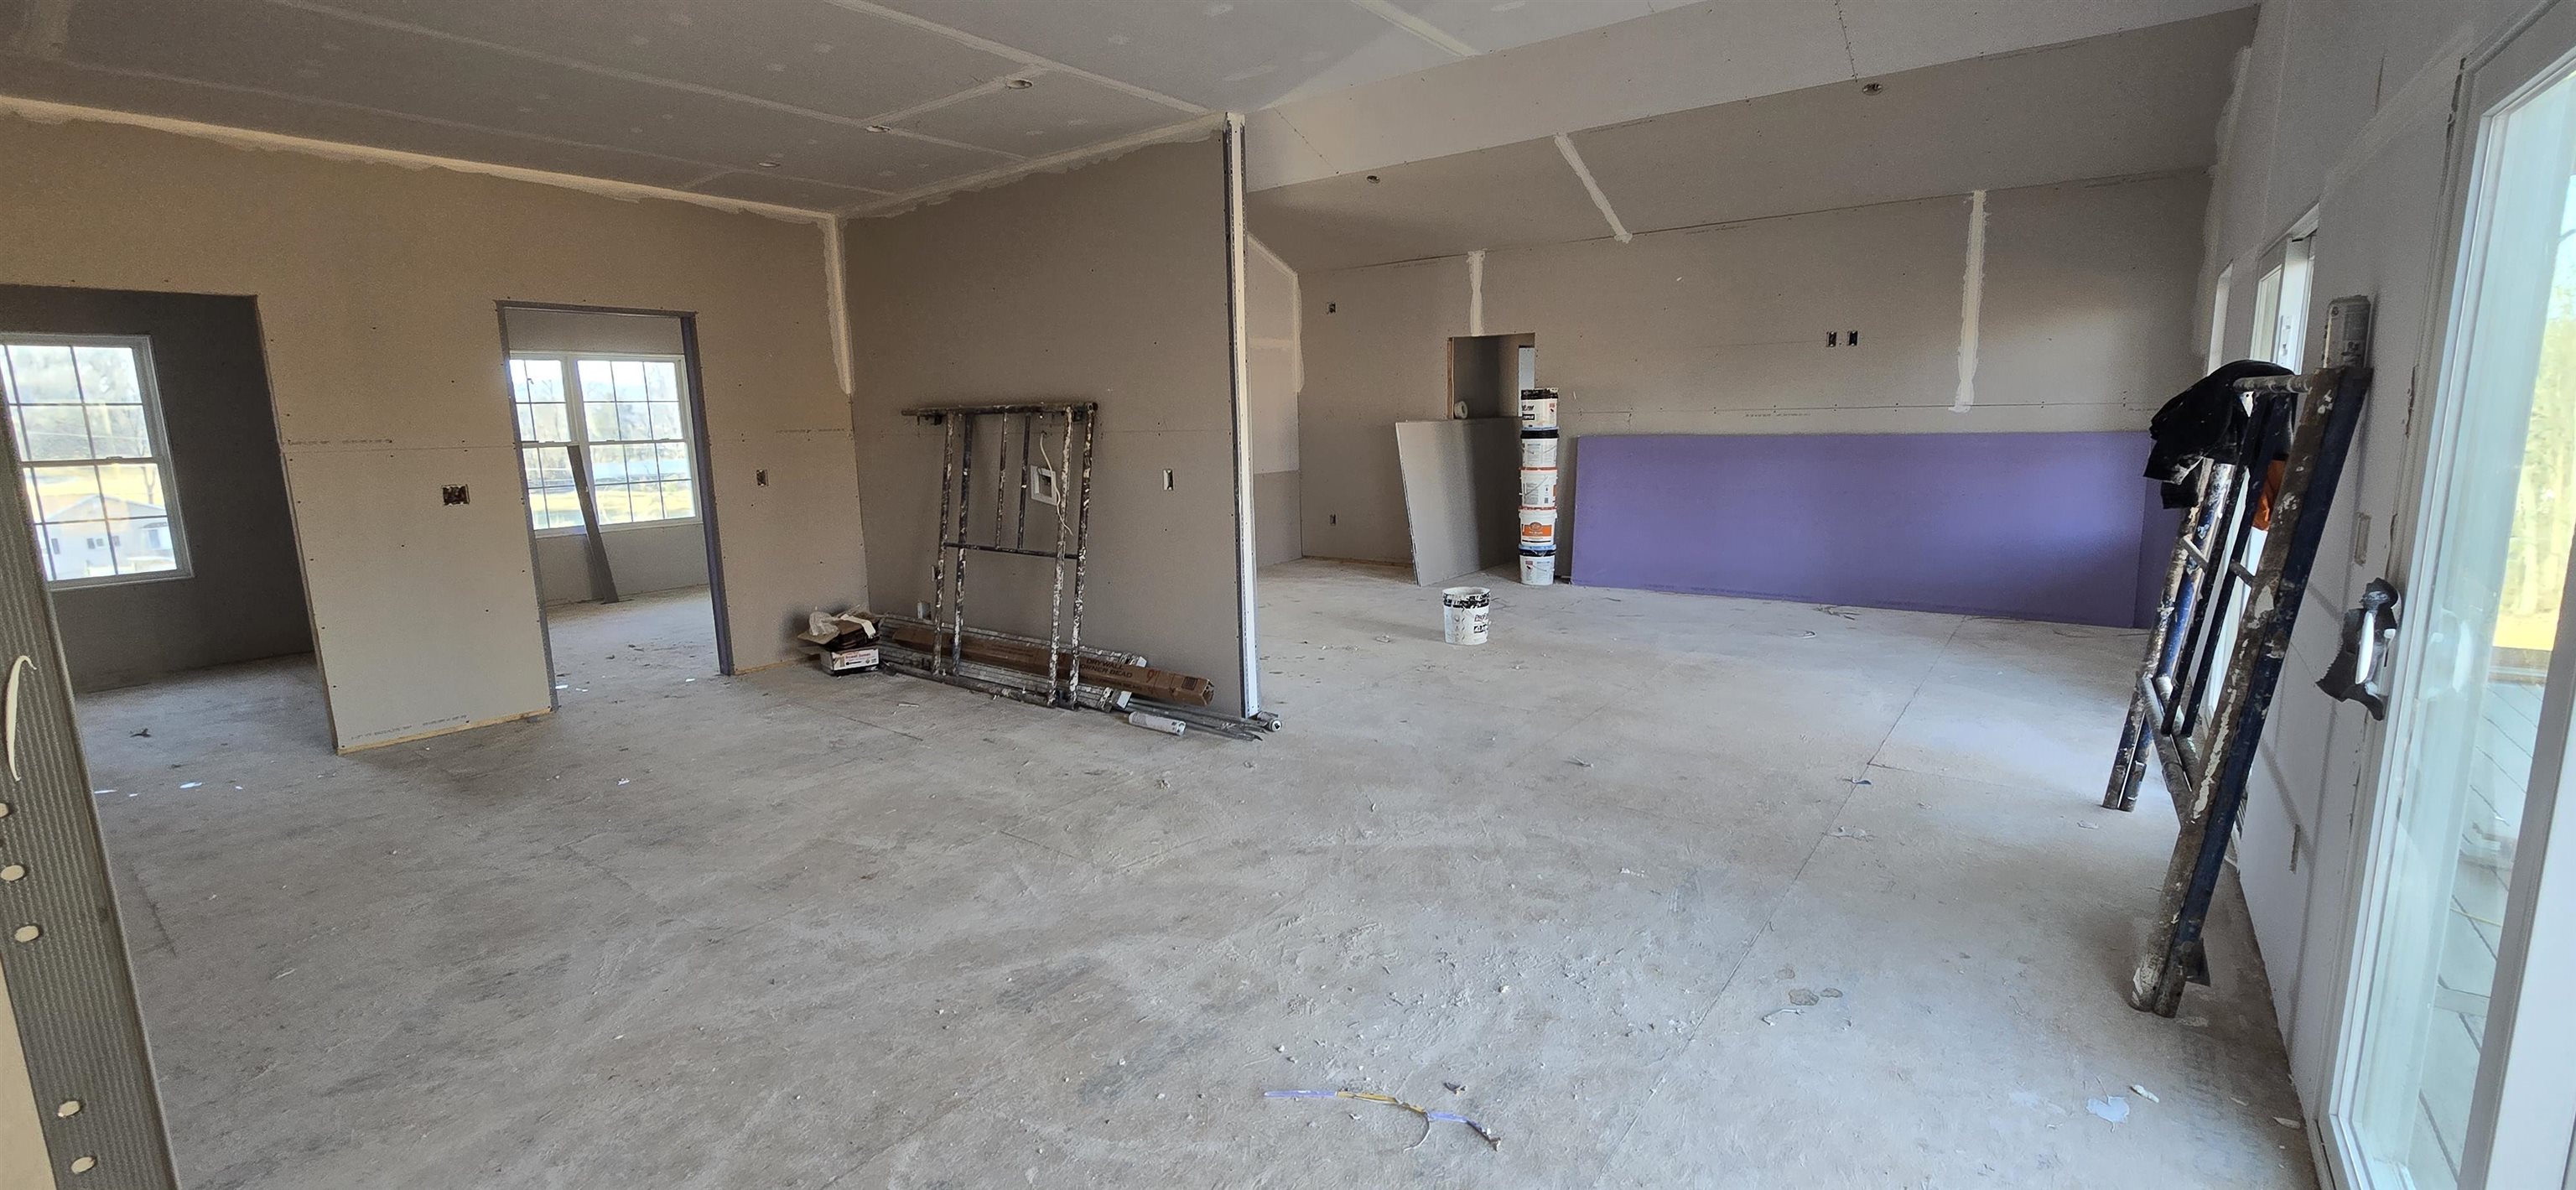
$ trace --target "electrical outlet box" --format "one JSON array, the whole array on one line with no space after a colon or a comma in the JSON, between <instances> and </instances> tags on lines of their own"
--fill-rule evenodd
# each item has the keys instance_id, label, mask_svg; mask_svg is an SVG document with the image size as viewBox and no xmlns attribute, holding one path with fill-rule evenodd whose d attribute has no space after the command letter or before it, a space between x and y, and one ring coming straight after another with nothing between
<instances>
[{"instance_id":1,"label":"electrical outlet box","mask_svg":"<svg viewBox=\"0 0 2576 1190\"><path fill-rule=\"evenodd\" d=\"M470 504L470 493L467 485L457 484L455 485L443 485L441 489L442 505L450 506Z\"/></svg>"},{"instance_id":2,"label":"electrical outlet box","mask_svg":"<svg viewBox=\"0 0 2576 1190\"><path fill-rule=\"evenodd\" d=\"M1031 500L1053 506L1061 506L1060 480L1057 472L1051 468L1031 464L1027 469L1027 489Z\"/></svg>"}]
</instances>

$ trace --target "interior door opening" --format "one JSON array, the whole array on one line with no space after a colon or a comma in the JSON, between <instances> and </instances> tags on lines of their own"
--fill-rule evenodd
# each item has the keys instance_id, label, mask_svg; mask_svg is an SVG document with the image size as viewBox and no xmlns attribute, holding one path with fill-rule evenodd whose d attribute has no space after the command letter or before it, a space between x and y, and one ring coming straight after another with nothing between
<instances>
[{"instance_id":1,"label":"interior door opening","mask_svg":"<svg viewBox=\"0 0 2576 1190\"><path fill-rule=\"evenodd\" d=\"M707 444L692 321L684 314L505 304L501 311L511 414L516 428L533 559L547 639L554 705L733 670L724 623L720 567L707 481Z\"/></svg>"}]
</instances>

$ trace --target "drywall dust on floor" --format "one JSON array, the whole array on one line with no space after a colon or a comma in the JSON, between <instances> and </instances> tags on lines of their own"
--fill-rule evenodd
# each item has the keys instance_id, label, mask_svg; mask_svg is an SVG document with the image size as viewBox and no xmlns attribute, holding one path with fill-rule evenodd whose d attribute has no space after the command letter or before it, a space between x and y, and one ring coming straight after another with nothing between
<instances>
[{"instance_id":1,"label":"drywall dust on floor","mask_svg":"<svg viewBox=\"0 0 2576 1190\"><path fill-rule=\"evenodd\" d=\"M555 611L557 716L340 758L310 728L320 697L301 670L253 665L82 703L184 1180L200 1190L386 1185L739 1187L1128 1186L2311 1187L2297 1109L2240 913L2213 919L2216 988L2194 990L2173 1022L2128 1010L2119 992L2173 836L2158 802L2121 816L2093 805L2127 674L2141 639L2123 631L1498 582L1493 644L1442 645L1437 598L1391 568L1298 562L1263 571L1264 691L1288 727L1260 744L1153 735L1098 715L1048 712L891 675L833 678L803 667L716 678L702 597ZM1502 1141L1364 1102L1263 1099L1264 1090L1349 1087L1474 1117ZM2117 1125L2085 1104L2124 1095Z\"/></svg>"}]
</instances>

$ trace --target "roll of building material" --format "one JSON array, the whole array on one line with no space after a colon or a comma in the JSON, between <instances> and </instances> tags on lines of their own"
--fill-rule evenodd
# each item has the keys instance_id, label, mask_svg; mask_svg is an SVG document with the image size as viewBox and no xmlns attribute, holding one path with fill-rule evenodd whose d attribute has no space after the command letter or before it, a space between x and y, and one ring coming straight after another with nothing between
<instances>
[{"instance_id":1,"label":"roll of building material","mask_svg":"<svg viewBox=\"0 0 2576 1190\"><path fill-rule=\"evenodd\" d=\"M1521 574L1520 581L1526 585L1552 585L1555 575L1555 552L1552 546L1545 549L1523 548L1520 553Z\"/></svg>"},{"instance_id":2,"label":"roll of building material","mask_svg":"<svg viewBox=\"0 0 2576 1190\"><path fill-rule=\"evenodd\" d=\"M1523 467L1520 471L1520 488L1519 505L1523 508L1541 508L1554 509L1557 504L1558 469L1552 467L1540 468Z\"/></svg>"},{"instance_id":3,"label":"roll of building material","mask_svg":"<svg viewBox=\"0 0 2576 1190\"><path fill-rule=\"evenodd\" d=\"M1555 429L1558 425L1558 392L1551 388L1534 388L1522 391L1519 400L1519 412L1524 429Z\"/></svg>"},{"instance_id":4,"label":"roll of building material","mask_svg":"<svg viewBox=\"0 0 2576 1190\"><path fill-rule=\"evenodd\" d=\"M1525 428L1521 431L1522 469L1542 468L1551 469L1558 467L1558 430L1554 428L1535 429Z\"/></svg>"},{"instance_id":5,"label":"roll of building material","mask_svg":"<svg viewBox=\"0 0 2576 1190\"><path fill-rule=\"evenodd\" d=\"M1557 514L1554 508L1534 508L1524 506L1519 511L1519 546L1523 551L1543 546L1552 553L1555 543Z\"/></svg>"}]
</instances>

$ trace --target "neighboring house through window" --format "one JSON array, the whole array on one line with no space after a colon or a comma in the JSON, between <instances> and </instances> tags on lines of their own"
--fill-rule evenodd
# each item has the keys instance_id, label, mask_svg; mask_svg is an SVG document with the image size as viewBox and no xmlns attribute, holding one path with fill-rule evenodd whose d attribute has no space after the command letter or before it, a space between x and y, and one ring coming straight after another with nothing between
<instances>
[{"instance_id":1,"label":"neighboring house through window","mask_svg":"<svg viewBox=\"0 0 2576 1190\"><path fill-rule=\"evenodd\" d=\"M539 531L576 531L582 526L581 487L588 483L603 527L695 521L698 515L682 359L676 357L620 356L517 352L508 362L532 524Z\"/></svg>"},{"instance_id":2,"label":"neighboring house through window","mask_svg":"<svg viewBox=\"0 0 2576 1190\"><path fill-rule=\"evenodd\" d=\"M142 337L0 335L0 389L17 450L36 543L50 582L58 588L187 576L189 570L148 341Z\"/></svg>"}]
</instances>

